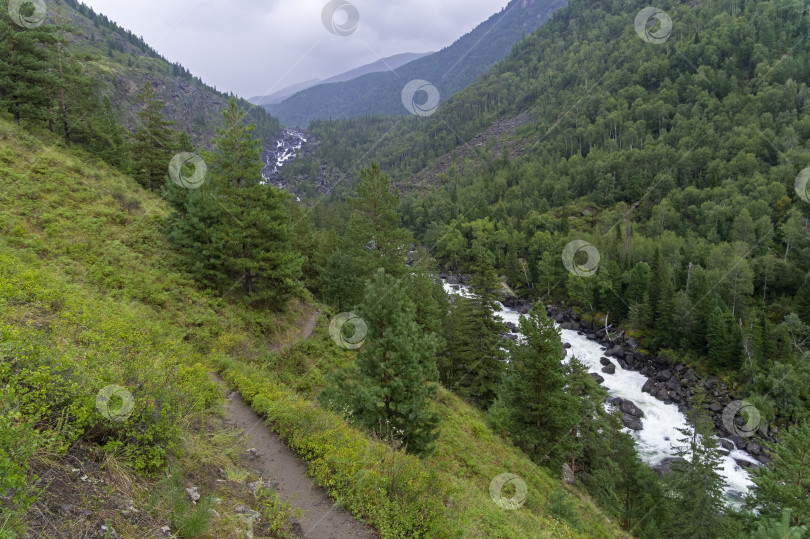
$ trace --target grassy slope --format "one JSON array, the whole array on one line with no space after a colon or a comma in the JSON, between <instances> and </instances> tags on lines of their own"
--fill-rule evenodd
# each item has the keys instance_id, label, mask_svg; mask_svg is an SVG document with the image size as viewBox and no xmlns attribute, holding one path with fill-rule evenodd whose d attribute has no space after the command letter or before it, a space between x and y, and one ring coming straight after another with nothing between
<instances>
[{"instance_id":1,"label":"grassy slope","mask_svg":"<svg viewBox=\"0 0 810 539\"><path fill-rule=\"evenodd\" d=\"M180 458L174 463L187 478L223 500L224 508L238 504L247 475L238 471L239 442L215 414L223 399L208 381L207 372L216 366L307 462L313 475L343 504L389 536L412 536L417 520L434 535L477 537L609 537L622 535L593 504L572 491L581 524L579 533L550 518L544 507L546 495L560 483L487 428L481 414L444 390L436 405L444 421L436 455L424 461L397 452L345 424L341 418L312 404L328 370L352 359L330 343L324 315L313 338L281 353L269 352L266 343L287 337L305 306L299 305L283 316L245 312L236 304L201 291L177 267L159 228L167 210L161 199L141 190L134 181L85 156L64 151L57 142L42 142L0 119L0 335L20 333L47 340L49 349L73 365L72 377L79 383L72 397L84 415L71 408L68 424L82 427L77 443L108 463L113 454L124 485L123 492L149 508L155 526L193 509L176 508L170 492L183 493L182 486L135 475L130 469L140 454L108 443L119 439L131 443L149 428L167 427L147 412L166 412L177 431L171 440ZM99 388L114 382L132 390L140 423L110 427L94 411L94 398ZM501 510L488 496L489 481L503 471L519 475L528 483L528 503L518 511ZM63 448L45 444L34 450L29 462L37 470L59 464ZM241 522L234 512L219 508L212 537L230 537ZM271 501L261 502L268 522L279 523L284 512ZM130 537L145 534L143 520L138 532L114 510L116 530L131 530ZM52 422L42 421L25 432L47 438L42 432L59 432ZM228 470L227 489L211 480L219 467ZM60 433L63 447L73 440ZM175 403L170 414L164 401ZM70 502L83 506L82 498ZM108 452L98 450L106 442Z\"/></svg>"}]
</instances>

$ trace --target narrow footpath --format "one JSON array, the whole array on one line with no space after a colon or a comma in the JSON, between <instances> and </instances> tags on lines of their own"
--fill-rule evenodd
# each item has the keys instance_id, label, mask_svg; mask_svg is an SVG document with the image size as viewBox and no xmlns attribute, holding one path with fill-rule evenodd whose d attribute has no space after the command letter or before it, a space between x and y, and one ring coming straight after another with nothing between
<instances>
[{"instance_id":1,"label":"narrow footpath","mask_svg":"<svg viewBox=\"0 0 810 539\"><path fill-rule=\"evenodd\" d=\"M253 411L236 391L230 391L227 396L226 417L247 434L250 441L246 448L255 448L257 452L248 465L256 470L263 480L276 482L275 488L281 500L302 511L298 521L301 525L300 534L308 539L378 538L376 532L365 524L357 520L346 510L336 507L323 488L316 485L307 473L306 464L273 432L265 424L263 419ZM315 330L320 312L315 312L302 326L298 340L309 338ZM293 342L275 349L282 350L292 346Z\"/></svg>"}]
</instances>

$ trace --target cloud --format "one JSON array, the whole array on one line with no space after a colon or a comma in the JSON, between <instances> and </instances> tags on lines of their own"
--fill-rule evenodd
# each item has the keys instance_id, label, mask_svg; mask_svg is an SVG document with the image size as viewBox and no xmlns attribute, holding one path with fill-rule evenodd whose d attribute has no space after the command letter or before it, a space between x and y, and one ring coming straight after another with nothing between
<instances>
[{"instance_id":1,"label":"cloud","mask_svg":"<svg viewBox=\"0 0 810 539\"><path fill-rule=\"evenodd\" d=\"M360 14L360 24L353 34L343 37L328 32L321 22L321 12L327 0L230 0L226 3L214 0L141 0L134 2L115 0L84 0L88 5L144 39L170 61L179 62L210 85L246 97L268 93L305 80L329 77L388 56L405 52L424 52L438 50L448 45L503 8L508 0L401 0L397 2L381 2L377 0L351 0Z\"/></svg>"}]
</instances>

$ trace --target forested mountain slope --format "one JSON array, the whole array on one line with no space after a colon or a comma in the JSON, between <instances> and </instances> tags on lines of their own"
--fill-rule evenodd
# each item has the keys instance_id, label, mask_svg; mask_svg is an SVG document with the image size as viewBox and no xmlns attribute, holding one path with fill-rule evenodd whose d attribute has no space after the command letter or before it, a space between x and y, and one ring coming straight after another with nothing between
<instances>
[{"instance_id":1,"label":"forested mountain slope","mask_svg":"<svg viewBox=\"0 0 810 539\"><path fill-rule=\"evenodd\" d=\"M109 96L118 121L131 129L137 125L138 96L147 82L153 86L159 98L166 103L166 117L175 122L179 129L188 131L195 144L206 144L215 136L215 128L222 125L220 110L228 101L228 95L209 86L178 63L171 63L136 35L76 0L46 0L47 13L46 21L64 26L60 33L67 42L66 52L74 54L84 67L88 75L103 94ZM240 99L240 105L250 111L251 119L258 124L258 135L268 140L279 135L279 123L260 108Z\"/></svg>"},{"instance_id":2,"label":"forested mountain slope","mask_svg":"<svg viewBox=\"0 0 810 539\"><path fill-rule=\"evenodd\" d=\"M436 177L436 190L405 202L404 221L452 268L468 268L482 250L491 253L498 267L524 295L562 302L597 320L621 321L626 332L640 338L647 348L726 376L775 426L799 422L810 409L810 347L810 303L808 222L810 202L798 174L810 164L810 117L805 101L809 76L807 5L797 1L772 1L730 6L710 2L662 5L673 24L670 37L657 44L641 38L632 24L641 6L633 2L593 5L574 1L484 77L445 104L438 113L410 134L410 147L400 140L382 152L383 162L403 176L498 119L527 111L532 119L513 139L523 147L521 158L472 151ZM564 246L576 237L593 243L600 255L598 272L588 279L569 273L560 261Z\"/></svg>"},{"instance_id":3,"label":"forested mountain slope","mask_svg":"<svg viewBox=\"0 0 810 539\"><path fill-rule=\"evenodd\" d=\"M279 118L283 125L306 127L312 120L363 117L375 115L403 115L408 113L402 103L401 93L407 82L416 79L426 80L436 86L442 101L462 89L497 62L504 58L521 37L535 30L556 10L565 4L565 0L512 0L505 8L445 49L409 63L393 72L372 73L346 82L320 85L295 94L277 105L268 105L266 110Z\"/></svg>"}]
</instances>

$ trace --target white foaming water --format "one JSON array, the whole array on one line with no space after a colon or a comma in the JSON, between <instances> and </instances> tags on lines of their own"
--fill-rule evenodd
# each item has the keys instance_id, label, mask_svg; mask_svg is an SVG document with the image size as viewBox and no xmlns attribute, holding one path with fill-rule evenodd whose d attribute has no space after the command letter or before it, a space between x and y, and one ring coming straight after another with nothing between
<instances>
[{"instance_id":1,"label":"white foaming water","mask_svg":"<svg viewBox=\"0 0 810 539\"><path fill-rule=\"evenodd\" d=\"M677 456L674 446L679 444L678 440L685 436L677 430L687 427L686 418L674 404L665 404L649 394L641 391L647 377L638 372L622 368L616 358L609 358L616 368L614 375L602 373L600 360L606 350L603 346L572 330L560 329L563 343L568 343L572 346L567 351L567 358L574 356L592 372L597 372L605 379L602 385L611 397L618 397L632 401L644 414L642 420L643 428L640 432L624 429L634 437L640 458L650 465L660 464L665 458ZM722 469L721 474L725 480L725 496L730 505L738 506L753 484L747 471L736 463L735 459L758 462L744 451L734 450L730 455L722 457ZM521 315L516 311L499 304L501 311L497 314L506 322L510 322L518 326ZM465 285L458 285L458 290L445 282L444 287L448 293L469 297L473 295Z\"/></svg>"}]
</instances>

